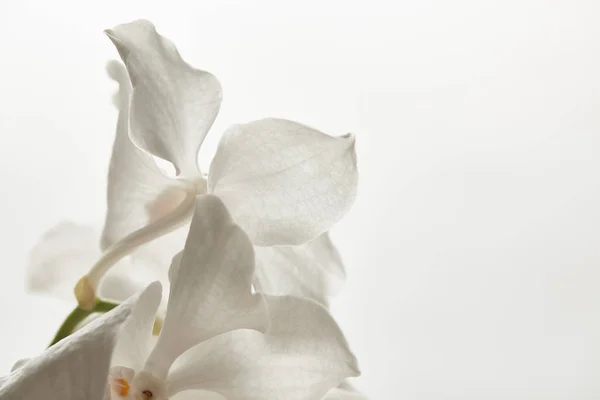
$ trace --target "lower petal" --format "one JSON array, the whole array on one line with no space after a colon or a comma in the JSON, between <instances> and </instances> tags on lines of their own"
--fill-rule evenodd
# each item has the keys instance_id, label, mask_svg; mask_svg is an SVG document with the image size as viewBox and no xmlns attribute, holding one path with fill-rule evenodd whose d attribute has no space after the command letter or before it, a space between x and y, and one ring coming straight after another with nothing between
<instances>
[{"instance_id":1,"label":"lower petal","mask_svg":"<svg viewBox=\"0 0 600 400\"><path fill-rule=\"evenodd\" d=\"M355 358L349 349L341 331L326 309L312 301L287 296L281 297L266 296L271 324L266 334L249 330L238 330L223 334L196 346L181 356L172 367L168 377L170 395L189 389L203 389L218 392L230 400L320 400L332 389L338 386L344 378L359 375Z\"/></svg>"},{"instance_id":2,"label":"lower petal","mask_svg":"<svg viewBox=\"0 0 600 400\"><path fill-rule=\"evenodd\" d=\"M264 330L268 322L264 303L261 296L252 293L251 284L255 266L253 248L248 237L238 225L234 224L226 207L217 196L206 195L196 198L196 207L184 250L174 257L169 272L169 278L171 282L167 312L159 340L148 359L146 365L147 371L160 378L166 377L169 368L176 358L190 348L203 341L232 330L242 328Z\"/></svg>"},{"instance_id":3,"label":"lower petal","mask_svg":"<svg viewBox=\"0 0 600 400\"><path fill-rule=\"evenodd\" d=\"M8 376L0 379L0 399L72 399L101 400L105 393L108 373L113 349L122 326L128 319L139 298L135 296L108 313L92 322L81 330L55 344L40 355L29 360Z\"/></svg>"},{"instance_id":4,"label":"lower petal","mask_svg":"<svg viewBox=\"0 0 600 400\"><path fill-rule=\"evenodd\" d=\"M113 354L113 358L111 364L115 366L127 367L137 371L141 370L148 355L151 349L151 338L156 316L161 300L161 296L162 288L159 282L154 282L142 294L136 304L129 319L124 325L120 334Z\"/></svg>"}]
</instances>

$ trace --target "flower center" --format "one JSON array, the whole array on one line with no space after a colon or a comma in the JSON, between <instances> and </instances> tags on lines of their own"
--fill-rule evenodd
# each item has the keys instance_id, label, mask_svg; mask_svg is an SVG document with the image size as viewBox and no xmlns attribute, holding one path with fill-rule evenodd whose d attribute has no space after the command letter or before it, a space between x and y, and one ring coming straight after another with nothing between
<instances>
[{"instance_id":1,"label":"flower center","mask_svg":"<svg viewBox=\"0 0 600 400\"><path fill-rule=\"evenodd\" d=\"M124 397L128 395L130 388L128 381L122 378L117 378L111 381L111 390L115 392L118 396Z\"/></svg>"},{"instance_id":2,"label":"flower center","mask_svg":"<svg viewBox=\"0 0 600 400\"><path fill-rule=\"evenodd\" d=\"M164 380L158 378L146 371L141 371L137 373L132 369L125 367L113 367L110 369L108 386L110 393L109 399L114 400L166 400L166 386Z\"/></svg>"},{"instance_id":3,"label":"flower center","mask_svg":"<svg viewBox=\"0 0 600 400\"><path fill-rule=\"evenodd\" d=\"M109 372L108 383L108 388L110 392L110 399L120 399L127 398L131 389L130 381L134 378L135 373L132 369L124 367L112 367Z\"/></svg>"}]
</instances>

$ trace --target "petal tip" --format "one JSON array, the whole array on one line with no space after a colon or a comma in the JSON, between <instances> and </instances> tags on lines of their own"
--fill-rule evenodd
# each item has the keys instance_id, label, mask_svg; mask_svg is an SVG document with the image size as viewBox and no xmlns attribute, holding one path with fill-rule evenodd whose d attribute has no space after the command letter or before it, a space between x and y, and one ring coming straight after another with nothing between
<instances>
[{"instance_id":1,"label":"petal tip","mask_svg":"<svg viewBox=\"0 0 600 400\"><path fill-rule=\"evenodd\" d=\"M114 30L112 29L105 29L103 32L112 42L116 44L116 43L114 42L119 40Z\"/></svg>"},{"instance_id":2,"label":"petal tip","mask_svg":"<svg viewBox=\"0 0 600 400\"><path fill-rule=\"evenodd\" d=\"M341 139L343 139L348 147L355 151L356 137L356 135L352 133L347 133L344 135L338 137Z\"/></svg>"},{"instance_id":3,"label":"petal tip","mask_svg":"<svg viewBox=\"0 0 600 400\"><path fill-rule=\"evenodd\" d=\"M196 209L198 214L202 214L206 212L203 210L210 210L208 213L212 218L217 219L231 219L231 216L226 206L223 202L220 197L212 194L207 194L197 198L196 203Z\"/></svg>"},{"instance_id":4,"label":"petal tip","mask_svg":"<svg viewBox=\"0 0 600 400\"><path fill-rule=\"evenodd\" d=\"M358 361L354 355L352 355L353 359L352 361L347 364L348 367L350 371L350 373L349 377L357 377L361 376L362 373L358 365Z\"/></svg>"},{"instance_id":5,"label":"petal tip","mask_svg":"<svg viewBox=\"0 0 600 400\"><path fill-rule=\"evenodd\" d=\"M157 292L162 292L162 285L160 281L155 281L151 283L150 283L147 288L146 290L148 291Z\"/></svg>"}]
</instances>

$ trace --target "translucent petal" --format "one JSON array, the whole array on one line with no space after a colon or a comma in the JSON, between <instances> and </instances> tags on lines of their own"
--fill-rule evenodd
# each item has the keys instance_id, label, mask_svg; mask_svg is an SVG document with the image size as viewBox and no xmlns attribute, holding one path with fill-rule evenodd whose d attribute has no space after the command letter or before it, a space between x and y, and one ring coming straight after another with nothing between
<instances>
[{"instance_id":1,"label":"translucent petal","mask_svg":"<svg viewBox=\"0 0 600 400\"><path fill-rule=\"evenodd\" d=\"M106 32L116 47L128 70L133 86L133 92L131 100L130 135L135 144L152 154L172 163L179 172L186 176L194 176L198 174L197 159L198 150L217 115L221 101L221 86L215 77L209 73L195 69L183 61L174 44L169 40L158 34L154 26L148 21L140 20L120 25Z\"/></svg>"},{"instance_id":2,"label":"translucent petal","mask_svg":"<svg viewBox=\"0 0 600 400\"><path fill-rule=\"evenodd\" d=\"M108 67L109 75L119 83L119 92L115 99L115 104L119 110L115 141L113 147L108 176L107 199L107 213L102 238L102 248L105 249L117 242L130 233L148 224L152 218L153 206L163 193L167 193L169 185L173 183L170 179L163 175L150 155L137 148L131 141L128 134L129 102L131 87L125 68L120 62L112 61ZM165 210L161 213L169 212Z\"/></svg>"},{"instance_id":3,"label":"translucent petal","mask_svg":"<svg viewBox=\"0 0 600 400\"><path fill-rule=\"evenodd\" d=\"M73 300L73 288L78 279L83 276L100 255L98 231L92 226L76 224L65 220L51 229L42 236L30 253L26 280L28 289L35 292L51 294L69 301Z\"/></svg>"},{"instance_id":4,"label":"translucent petal","mask_svg":"<svg viewBox=\"0 0 600 400\"><path fill-rule=\"evenodd\" d=\"M169 394L192 388L210 390L220 393L230 400L274 400L278 399L295 400L320 399L330 390L336 387L346 377L359 375L356 360L351 352L341 331L326 309L312 301L287 296L281 297L265 296L269 309L271 324L267 334L249 330L239 330L220 335L191 349L177 360L169 374Z\"/></svg>"},{"instance_id":5,"label":"translucent petal","mask_svg":"<svg viewBox=\"0 0 600 400\"><path fill-rule=\"evenodd\" d=\"M119 331L130 315L139 297L135 296L108 313L48 349L37 357L31 359L8 376L0 380L4 380L4 384L0 388L0 398L5 399L82 400L101 400L104 396L111 356Z\"/></svg>"},{"instance_id":6,"label":"translucent petal","mask_svg":"<svg viewBox=\"0 0 600 400\"><path fill-rule=\"evenodd\" d=\"M251 293L251 282L254 270L254 255L252 246L247 236L240 227L234 224L227 210L219 198L211 195L198 197L188 237L183 252L174 258L169 275L171 282L171 288L166 317L159 339L147 362L146 369L158 377L165 377L172 362L181 354L198 343L220 334L234 329L245 328L264 330L267 324L267 313L262 297Z\"/></svg>"},{"instance_id":7,"label":"translucent petal","mask_svg":"<svg viewBox=\"0 0 600 400\"><path fill-rule=\"evenodd\" d=\"M315 239L305 244L296 246L277 246L265 247L255 246L256 260L256 271L254 283L256 290L262 293L276 295L293 295L299 297L304 297L312 299L324 305L328 304L328 298L336 294L342 286L345 280L345 268L338 251L331 241L328 233L324 233Z\"/></svg>"},{"instance_id":8,"label":"translucent petal","mask_svg":"<svg viewBox=\"0 0 600 400\"><path fill-rule=\"evenodd\" d=\"M332 137L298 123L279 119L265 119L231 127L222 138L210 168L208 184L209 192L220 196L230 210L235 221L247 231L254 244L267 246L274 245L295 245L305 243L323 233L344 216L354 201L358 177L354 146L355 140L353 135Z\"/></svg>"},{"instance_id":9,"label":"translucent petal","mask_svg":"<svg viewBox=\"0 0 600 400\"><path fill-rule=\"evenodd\" d=\"M138 371L142 369L145 361L149 354L153 344L151 340L156 314L161 301L161 294L162 288L160 282L155 282L149 286L147 290L142 294L134 308L130 317L123 327L114 350L111 366L124 366L132 369Z\"/></svg>"},{"instance_id":10,"label":"translucent petal","mask_svg":"<svg viewBox=\"0 0 600 400\"><path fill-rule=\"evenodd\" d=\"M74 300L73 288L78 279L88 271L101 254L99 245L100 237L98 230L91 225L82 225L67 221L63 221L43 235L30 253L26 280L27 288L33 292L46 293L70 301ZM108 274L99 289L98 293L100 297L122 301L134 294L144 287L131 279L133 273L136 272L118 265L115 269ZM124 265L128 262L124 260L119 263ZM120 272L125 270L130 276Z\"/></svg>"}]
</instances>

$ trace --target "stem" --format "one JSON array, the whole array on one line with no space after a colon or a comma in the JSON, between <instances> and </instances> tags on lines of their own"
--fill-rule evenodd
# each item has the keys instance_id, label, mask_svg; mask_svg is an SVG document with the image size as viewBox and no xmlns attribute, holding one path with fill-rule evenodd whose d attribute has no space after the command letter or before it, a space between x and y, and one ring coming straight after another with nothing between
<instances>
[{"instance_id":1,"label":"stem","mask_svg":"<svg viewBox=\"0 0 600 400\"><path fill-rule=\"evenodd\" d=\"M81 308L77 307L69 314L58 330L50 345L47 347L50 347L59 342L59 341L73 333L77 325L83 321L87 317L93 313L105 313L115 308L118 304L98 299L93 309L88 311Z\"/></svg>"},{"instance_id":2,"label":"stem","mask_svg":"<svg viewBox=\"0 0 600 400\"><path fill-rule=\"evenodd\" d=\"M124 238L107 249L88 273L87 276L91 285L95 289L103 276L110 268L124 257L130 254L132 250L174 230L185 223L190 218L193 213L196 196L196 192L188 190L184 199L171 213L158 220L131 233Z\"/></svg>"}]
</instances>

